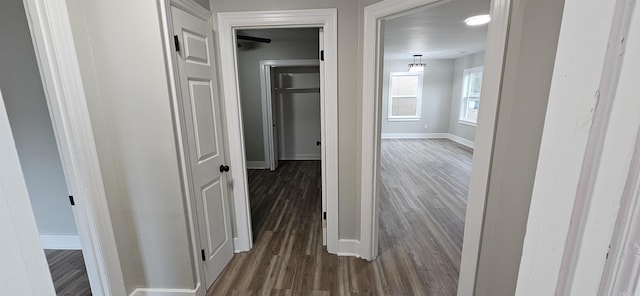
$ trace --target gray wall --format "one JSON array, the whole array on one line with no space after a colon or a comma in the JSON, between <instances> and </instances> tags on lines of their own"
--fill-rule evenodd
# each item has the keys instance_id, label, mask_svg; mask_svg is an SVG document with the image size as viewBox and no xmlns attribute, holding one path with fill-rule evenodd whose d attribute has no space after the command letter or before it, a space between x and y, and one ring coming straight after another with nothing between
<instances>
[{"instance_id":1,"label":"gray wall","mask_svg":"<svg viewBox=\"0 0 640 296\"><path fill-rule=\"evenodd\" d=\"M338 109L339 132L338 139L339 145L338 150L340 162L338 166L339 188L339 238L344 239L359 239L360 203L359 193L360 183L359 177L360 173L361 121L361 95L362 81L361 77L362 61L362 20L365 6L380 1L372 0L346 1L342 0L275 0L253 1L223 0L212 0L212 8L214 15L220 12L245 11L265 11L295 9L337 8L338 12Z\"/></svg>"},{"instance_id":2,"label":"gray wall","mask_svg":"<svg viewBox=\"0 0 640 296\"><path fill-rule=\"evenodd\" d=\"M406 72L407 66L412 60L385 60L384 65L383 88L382 92L383 98L382 107L382 133L449 133L471 141L475 141L475 127L458 122L461 98L463 75L464 69L483 66L485 52L483 51L451 60L446 59L438 60L426 60L427 66L425 71L423 91L422 119L418 121L388 121L387 116L389 90L388 89L390 72Z\"/></svg>"},{"instance_id":3,"label":"gray wall","mask_svg":"<svg viewBox=\"0 0 640 296\"><path fill-rule=\"evenodd\" d=\"M422 116L420 121L389 121L388 117L389 77L391 72L406 72L408 64L412 62L411 58L406 60L385 60L383 71L382 110L382 133L448 133L449 127L449 116L450 112L453 71L453 60L448 59L432 60L423 60L427 65L424 75L423 86L422 111ZM423 127L427 124L427 128Z\"/></svg>"},{"instance_id":4,"label":"gray wall","mask_svg":"<svg viewBox=\"0 0 640 296\"><path fill-rule=\"evenodd\" d=\"M478 53L472 54L462 57L456 59L454 64L453 75L454 75L451 92L451 102L449 124L449 133L471 141L475 141L475 135L476 127L465 124L459 123L459 116L461 99L462 93L463 73L465 69L482 66L484 65L484 60L485 52L483 51Z\"/></svg>"},{"instance_id":5,"label":"gray wall","mask_svg":"<svg viewBox=\"0 0 640 296\"><path fill-rule=\"evenodd\" d=\"M157 7L154 1L127 1L66 0L71 6L72 22L81 60L85 89L88 95L104 178L128 290L140 286L182 288L192 288L194 279L193 267L190 263L185 219L180 190L166 79L164 73ZM550 76L549 59L553 59L554 45L540 48L539 44L555 44L552 32L557 32L561 4L551 0L533 1L516 0L505 78L509 79L503 90L495 153L487 211L486 230L483 236L478 282L479 295L507 295L517 273L511 264L519 261L518 249L521 245L530 194L529 184L533 177L545 104L544 87ZM359 191L361 124L362 15L364 7L376 0L345 1L335 0L271 0L261 1L213 0L212 12L321 8L338 8L339 175L340 239L359 239ZM521 116L523 111L529 109L532 115ZM521 33L531 39L516 38ZM511 114L518 120L510 120ZM514 89L520 90L515 97Z\"/></svg>"},{"instance_id":6,"label":"gray wall","mask_svg":"<svg viewBox=\"0 0 640 296\"><path fill-rule=\"evenodd\" d=\"M310 59L317 59L319 46L318 29L269 29L265 30L249 30L241 31L237 34L258 37L274 35L280 36L284 33L275 33L272 31L285 31L284 35L288 36L286 41L274 38L270 44L258 43L243 43L242 47L238 48L238 72L243 119L246 154L247 161L264 161L264 142L262 118L262 108L260 72L260 60L269 60Z\"/></svg>"},{"instance_id":7,"label":"gray wall","mask_svg":"<svg viewBox=\"0 0 640 296\"><path fill-rule=\"evenodd\" d=\"M549 0L537 1L516 0L513 7L501 93L493 159L480 252L475 296L491 296L514 295L515 291L537 163L540 144L555 57L564 1Z\"/></svg>"},{"instance_id":8,"label":"gray wall","mask_svg":"<svg viewBox=\"0 0 640 296\"><path fill-rule=\"evenodd\" d=\"M195 275L183 201L172 115L160 27L158 1L140 1L118 0L107 1L89 0L67 0L68 7L94 134L103 178L127 292L131 292L138 287L193 289L195 285Z\"/></svg>"},{"instance_id":9,"label":"gray wall","mask_svg":"<svg viewBox=\"0 0 640 296\"><path fill-rule=\"evenodd\" d=\"M184 206L182 201L167 82L164 65L157 3L153 1L127 1L67 0L86 93L102 171L126 286L128 293L138 287L169 288L193 288L195 279L191 258ZM213 14L223 11L295 9L312 8L338 8L339 118L340 125L339 150L340 238L357 239L359 235L359 181L360 105L359 100L361 59L358 53L362 46L359 40L362 30L360 21L364 6L378 1L373 0L355 1L271 1L247 2L232 0L212 0Z\"/></svg>"},{"instance_id":10,"label":"gray wall","mask_svg":"<svg viewBox=\"0 0 640 296\"><path fill-rule=\"evenodd\" d=\"M303 91L304 92L287 91L278 93L273 99L277 100L278 109L274 111L278 118L279 160L321 160L321 147L315 143L321 140L321 114L320 93L315 91L311 92ZM277 88L319 88L320 82L319 67L284 67L276 69L274 83Z\"/></svg>"},{"instance_id":11,"label":"gray wall","mask_svg":"<svg viewBox=\"0 0 640 296\"><path fill-rule=\"evenodd\" d=\"M210 10L210 1L208 0L192 0L202 6L208 10Z\"/></svg>"},{"instance_id":12,"label":"gray wall","mask_svg":"<svg viewBox=\"0 0 640 296\"><path fill-rule=\"evenodd\" d=\"M45 97L24 8L21 0L9 0L0 2L0 37L2 41L0 48L0 84L20 160L40 234L59 235L76 235L77 231L72 210L68 200L68 192Z\"/></svg>"}]
</instances>

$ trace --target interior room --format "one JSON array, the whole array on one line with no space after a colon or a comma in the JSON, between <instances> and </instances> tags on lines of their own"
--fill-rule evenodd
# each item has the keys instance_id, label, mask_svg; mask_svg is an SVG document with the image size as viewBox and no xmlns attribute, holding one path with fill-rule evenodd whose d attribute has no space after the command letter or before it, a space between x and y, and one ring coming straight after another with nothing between
<instances>
[{"instance_id":1,"label":"interior room","mask_svg":"<svg viewBox=\"0 0 640 296\"><path fill-rule=\"evenodd\" d=\"M25 12L22 1L3 1L0 5L0 34L4 43L0 48L0 86L27 187L41 242L45 252L56 292L60 295L91 295L90 287L84 263L80 241L63 169L44 91Z\"/></svg>"},{"instance_id":2,"label":"interior room","mask_svg":"<svg viewBox=\"0 0 640 296\"><path fill-rule=\"evenodd\" d=\"M381 131L379 194L379 252L381 260L393 260L394 256L407 256L406 268L417 272L423 268L420 288L438 295L455 295L458 283L465 217L480 96L487 34L487 22L477 25L469 25L470 18L488 14L490 1L451 0L443 3L415 9L387 19L384 26L384 59L382 85ZM422 225L425 227L407 227L410 225Z\"/></svg>"},{"instance_id":3,"label":"interior room","mask_svg":"<svg viewBox=\"0 0 640 296\"><path fill-rule=\"evenodd\" d=\"M315 205L320 197L320 131L321 127L320 108L319 30L315 28L288 28L284 29L266 29L238 30L237 35L237 62L244 131L245 153L247 162L252 225L254 240L260 240L263 231L274 231L272 218L282 216L273 214L275 210L281 211L288 216L301 210L297 207L282 207L282 204L297 200L296 196L309 196L309 202ZM292 182L298 182L300 178L309 179L310 183L302 187L313 192L312 197L293 190L288 196L282 196ZM319 217L321 209L319 204L315 214Z\"/></svg>"},{"instance_id":4,"label":"interior room","mask_svg":"<svg viewBox=\"0 0 640 296\"><path fill-rule=\"evenodd\" d=\"M409 64L426 69L420 74L390 75L385 84L383 37L394 39L387 45L416 40L406 35L421 33L431 20L451 22L439 36L448 40L469 16L444 11L414 18L422 26L403 27L401 34L380 32L397 21L412 19L412 9L425 5L435 9L462 1L415 0L407 1L281 0L249 1L227 0L100 1L92 0L14 0L0 5L0 54L0 144L0 295L56 295L44 247L53 248L46 236L79 237L94 295L173 295L451 295L457 281L457 295L638 295L640 226L640 106L637 70L640 66L640 6L632 0L605 1L491 0L486 49L455 49L456 55L435 55L417 44L403 44L396 72L407 72ZM320 63L322 117L322 188L311 173L318 160L280 160L279 141L263 142L245 149L245 132L278 133L278 116L265 124L263 112L255 112L258 122L253 128L243 116L236 59L236 30L295 26L323 28L324 63ZM253 184L279 201L269 208L267 201L259 205L267 222L252 236L247 164L254 166L249 173L288 175ZM462 84L456 87L456 61L485 51L480 98L476 97L480 73L475 65L462 65ZM317 192L329 196L326 221L313 213L318 210ZM281 84L286 91L309 91L298 96L309 96L316 85ZM46 187L55 204L38 205L39 191L33 184ZM52 214L64 208L76 217L45 221L41 213ZM248 91L261 92L263 79L289 78L268 75L254 80ZM405 87L387 87L388 103L383 104L382 86L396 81ZM431 75L429 68L451 74L442 79ZM328 247L323 248L321 232L326 222ZM57 226L76 220L77 231ZM293 161L309 164L293 170L286 167ZM271 186L278 182L290 188L286 193ZM461 225L465 227L460 260L459 247ZM378 194L384 190L394 199L383 201ZM424 84L442 80L444 87L436 88ZM397 129L400 120L404 118L411 128ZM467 200L464 196L470 166L471 172ZM34 169L33 160L52 167ZM380 160L380 142L399 144L385 146ZM432 143L418 148L410 144L421 141ZM429 200L411 198L422 194L433 197ZM278 39L244 32L249 37ZM382 140L382 122L389 125ZM70 206L69 194L75 195L75 206ZM36 113L21 112L36 105ZM69 269L67 279L78 278ZM38 181L36 173L48 173Z\"/></svg>"},{"instance_id":5,"label":"interior room","mask_svg":"<svg viewBox=\"0 0 640 296\"><path fill-rule=\"evenodd\" d=\"M304 249L297 248L291 249L293 242L306 245L306 253L319 254L326 252L323 247L322 213L321 144L321 109L319 28L287 28L283 29L257 29L237 31L237 63L248 174L248 179L254 249L259 250L267 249L293 252L290 256L297 256ZM234 271L228 268L217 280L210 293L223 295L235 291ZM261 260L259 251L246 258L235 258L228 264L243 266L248 273L257 274L269 273L269 265L263 265L256 269L251 267L255 260ZM277 262L285 269L295 269L299 263L281 258Z\"/></svg>"}]
</instances>

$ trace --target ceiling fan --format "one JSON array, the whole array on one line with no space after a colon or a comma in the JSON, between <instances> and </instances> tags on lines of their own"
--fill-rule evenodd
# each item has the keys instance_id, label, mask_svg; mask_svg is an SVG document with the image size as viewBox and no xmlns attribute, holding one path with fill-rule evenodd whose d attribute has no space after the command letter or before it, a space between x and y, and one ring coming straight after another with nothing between
<instances>
[{"instance_id":1,"label":"ceiling fan","mask_svg":"<svg viewBox=\"0 0 640 296\"><path fill-rule=\"evenodd\" d=\"M238 35L236 36L237 40L241 40L253 42L266 43L271 43L272 39L268 38L255 37L242 35ZM237 43L238 48L243 46L239 43Z\"/></svg>"}]
</instances>

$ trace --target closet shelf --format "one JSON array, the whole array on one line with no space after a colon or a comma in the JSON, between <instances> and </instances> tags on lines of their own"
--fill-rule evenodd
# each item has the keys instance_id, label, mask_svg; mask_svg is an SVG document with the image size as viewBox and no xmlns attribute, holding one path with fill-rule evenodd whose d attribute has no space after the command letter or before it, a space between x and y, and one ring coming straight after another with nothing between
<instances>
[{"instance_id":1,"label":"closet shelf","mask_svg":"<svg viewBox=\"0 0 640 296\"><path fill-rule=\"evenodd\" d=\"M287 93L318 93L320 92L320 88L318 87L314 88L278 88L274 89L278 92Z\"/></svg>"}]
</instances>

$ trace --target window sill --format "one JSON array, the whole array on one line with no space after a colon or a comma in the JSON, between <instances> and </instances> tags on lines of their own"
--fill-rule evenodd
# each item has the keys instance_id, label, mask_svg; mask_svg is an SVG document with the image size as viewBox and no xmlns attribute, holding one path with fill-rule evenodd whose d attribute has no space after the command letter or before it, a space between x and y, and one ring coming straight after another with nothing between
<instances>
[{"instance_id":1,"label":"window sill","mask_svg":"<svg viewBox=\"0 0 640 296\"><path fill-rule=\"evenodd\" d=\"M460 119L458 122L459 123L464 125L476 127L477 125L477 123L473 122Z\"/></svg>"},{"instance_id":2,"label":"window sill","mask_svg":"<svg viewBox=\"0 0 640 296\"><path fill-rule=\"evenodd\" d=\"M387 118L387 121L393 122L400 121L419 121L422 119L420 118Z\"/></svg>"}]
</instances>

